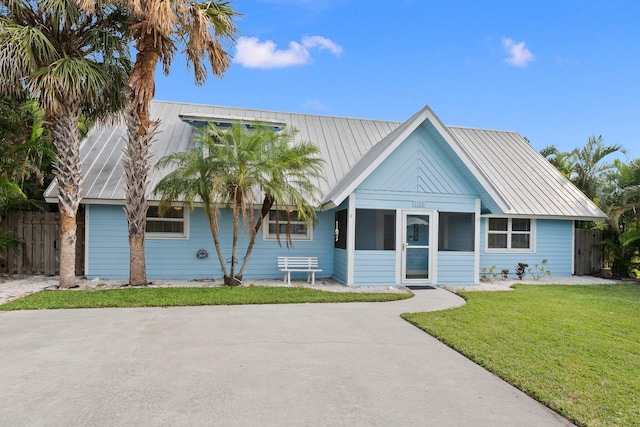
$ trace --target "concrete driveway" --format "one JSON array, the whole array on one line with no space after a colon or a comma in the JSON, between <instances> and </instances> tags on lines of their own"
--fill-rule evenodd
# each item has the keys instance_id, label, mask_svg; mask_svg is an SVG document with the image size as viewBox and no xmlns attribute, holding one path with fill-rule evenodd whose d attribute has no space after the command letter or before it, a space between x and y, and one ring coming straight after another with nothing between
<instances>
[{"instance_id":1,"label":"concrete driveway","mask_svg":"<svg viewBox=\"0 0 640 427\"><path fill-rule=\"evenodd\" d=\"M119 425L300 426L515 426L548 426L572 424L398 317L401 312L434 310L461 305L464 301L443 289L416 291L416 297L405 301L385 303L316 304L119 309L62 310L0 313L0 425L59 426Z\"/></svg>"}]
</instances>

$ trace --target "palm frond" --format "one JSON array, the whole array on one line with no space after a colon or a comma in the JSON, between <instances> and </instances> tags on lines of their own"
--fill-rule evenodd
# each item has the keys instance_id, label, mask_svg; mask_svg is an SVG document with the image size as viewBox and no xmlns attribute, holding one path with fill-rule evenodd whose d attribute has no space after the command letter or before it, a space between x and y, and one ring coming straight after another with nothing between
<instances>
[{"instance_id":1,"label":"palm frond","mask_svg":"<svg viewBox=\"0 0 640 427\"><path fill-rule=\"evenodd\" d=\"M3 228L0 228L0 251L9 250L14 251L12 252L18 253L22 243L22 241L11 236L11 231ZM0 259L2 259L2 255L0 252Z\"/></svg>"},{"instance_id":2,"label":"palm frond","mask_svg":"<svg viewBox=\"0 0 640 427\"><path fill-rule=\"evenodd\" d=\"M626 246L628 246L635 242L639 241L640 239L640 227L637 227L624 233L620 235L620 241L621 245Z\"/></svg>"}]
</instances>

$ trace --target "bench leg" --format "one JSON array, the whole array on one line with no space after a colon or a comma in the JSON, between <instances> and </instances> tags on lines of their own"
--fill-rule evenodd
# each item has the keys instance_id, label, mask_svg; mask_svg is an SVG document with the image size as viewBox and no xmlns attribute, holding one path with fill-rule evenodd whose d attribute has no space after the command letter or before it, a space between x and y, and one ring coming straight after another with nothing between
<instances>
[{"instance_id":1,"label":"bench leg","mask_svg":"<svg viewBox=\"0 0 640 427\"><path fill-rule=\"evenodd\" d=\"M315 285L315 271L311 271L313 272L310 272L311 280L311 284L314 285Z\"/></svg>"}]
</instances>

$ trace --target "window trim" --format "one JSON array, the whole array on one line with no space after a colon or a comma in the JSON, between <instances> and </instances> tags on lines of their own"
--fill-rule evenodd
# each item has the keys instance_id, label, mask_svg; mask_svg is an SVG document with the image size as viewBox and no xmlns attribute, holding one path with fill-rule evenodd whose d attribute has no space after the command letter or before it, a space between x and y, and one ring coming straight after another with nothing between
<instances>
[{"instance_id":1,"label":"window trim","mask_svg":"<svg viewBox=\"0 0 640 427\"><path fill-rule=\"evenodd\" d=\"M307 228L306 236L302 236L301 234L291 234L291 241L313 241L313 224L302 221L291 221L291 224L306 224ZM270 219L268 213L263 219L262 230L263 240L268 241L277 241L278 239L276 234L269 233L269 229ZM285 209L271 209L270 212L282 211ZM286 238L286 234L280 234L280 239ZM298 211L294 209L290 211L292 212ZM275 224L275 221L272 222Z\"/></svg>"},{"instance_id":2,"label":"window trim","mask_svg":"<svg viewBox=\"0 0 640 427\"><path fill-rule=\"evenodd\" d=\"M173 208L180 208L183 213L183 218L149 217L147 211L146 221L149 221L150 218L155 221L166 222L183 222L183 233L161 232L149 232L145 231L145 238L156 240L189 240L190 220L190 214L189 209L187 209L183 206L176 206ZM149 207L157 207L159 204L150 204Z\"/></svg>"},{"instance_id":3,"label":"window trim","mask_svg":"<svg viewBox=\"0 0 640 427\"><path fill-rule=\"evenodd\" d=\"M536 222L535 218L525 217L492 216L490 217L486 217L485 228L485 251L492 253L532 253L536 252L535 241L536 243ZM489 248L489 234L505 234L507 237L507 248ZM528 234L530 237L529 241L530 243L530 248L511 248L513 234ZM507 231L489 231L489 223L491 219L507 219ZM513 231L512 226L513 219L525 219L530 221L530 229L528 232L524 231Z\"/></svg>"}]
</instances>

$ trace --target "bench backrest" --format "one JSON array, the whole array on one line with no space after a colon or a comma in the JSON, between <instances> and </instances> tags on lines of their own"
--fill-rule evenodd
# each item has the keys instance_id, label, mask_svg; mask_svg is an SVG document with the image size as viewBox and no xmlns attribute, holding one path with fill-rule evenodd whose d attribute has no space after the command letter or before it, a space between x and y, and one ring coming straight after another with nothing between
<instances>
[{"instance_id":1,"label":"bench backrest","mask_svg":"<svg viewBox=\"0 0 640 427\"><path fill-rule=\"evenodd\" d=\"M318 268L318 257L278 257L278 268Z\"/></svg>"}]
</instances>

